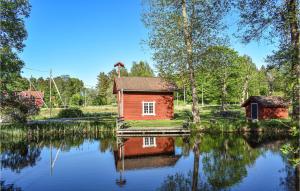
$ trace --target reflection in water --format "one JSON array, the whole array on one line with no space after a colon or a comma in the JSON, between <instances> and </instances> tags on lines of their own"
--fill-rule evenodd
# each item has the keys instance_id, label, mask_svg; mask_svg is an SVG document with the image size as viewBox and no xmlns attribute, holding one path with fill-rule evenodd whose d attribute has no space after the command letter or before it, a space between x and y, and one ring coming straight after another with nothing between
<instances>
[{"instance_id":1,"label":"reflection in water","mask_svg":"<svg viewBox=\"0 0 300 191\"><path fill-rule=\"evenodd\" d=\"M21 191L22 189L21 188L16 186L13 184L5 184L5 181L0 181L0 190L3 191Z\"/></svg>"},{"instance_id":2,"label":"reflection in water","mask_svg":"<svg viewBox=\"0 0 300 191\"><path fill-rule=\"evenodd\" d=\"M155 189L162 190L255 190L265 188L281 190L299 190L299 167L295 168L289 164L288 160L280 152L281 145L289 141L289 137L281 136L251 134L240 136L229 134L216 134L192 135L188 137L116 137L110 132L75 135L53 135L49 137L45 136L7 137L1 135L2 144L0 152L1 166L1 173L5 173L1 180L1 189L14 190L22 189L27 190L27 184L34 182L35 190L42 190L44 185L48 185L50 190L54 190L58 187L50 187L58 183L67 190L84 189L91 185L98 185L96 189L115 190L120 186L123 190L133 190L138 189L151 190ZM248 181L253 181L253 172L261 172L265 177L256 177L260 179L265 179L273 168L277 174L270 176L275 178L265 182L261 185L247 185ZM34 176L22 175L20 179L18 175L31 168L36 173L47 171L46 175L35 182ZM49 179L49 162L56 171ZM261 168L266 165L272 165L266 172ZM146 185L150 176L153 181ZM87 182L84 188L79 186ZM90 147L97 149L89 151ZM102 178L104 183L100 185ZM18 179L22 181L13 182ZM141 185L135 188L134 185ZM52 148L53 152L50 158Z\"/></svg>"},{"instance_id":3,"label":"reflection in water","mask_svg":"<svg viewBox=\"0 0 300 191\"><path fill-rule=\"evenodd\" d=\"M170 137L155 137L117 137L117 147L114 151L115 167L118 172L120 172L120 178L116 183L121 186L125 184L127 180L123 179L123 175L124 171L133 170L137 170L153 168L157 168L169 166L174 166L180 157L182 155L175 155L175 144L174 138Z\"/></svg>"},{"instance_id":4,"label":"reflection in water","mask_svg":"<svg viewBox=\"0 0 300 191\"><path fill-rule=\"evenodd\" d=\"M40 148L38 148L36 144L29 144L29 143L25 141L21 141L14 144L8 144L2 143L1 150L1 167L4 168L9 168L13 171L20 172L20 170L28 166L34 166L39 159L41 153Z\"/></svg>"}]
</instances>

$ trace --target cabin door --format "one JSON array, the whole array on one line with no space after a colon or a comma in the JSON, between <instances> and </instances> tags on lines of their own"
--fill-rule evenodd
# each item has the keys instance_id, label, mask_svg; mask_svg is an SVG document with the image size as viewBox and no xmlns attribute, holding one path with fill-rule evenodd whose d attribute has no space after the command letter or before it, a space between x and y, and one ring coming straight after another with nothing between
<instances>
[{"instance_id":1,"label":"cabin door","mask_svg":"<svg viewBox=\"0 0 300 191\"><path fill-rule=\"evenodd\" d=\"M258 119L258 104L256 103L251 103L251 119Z\"/></svg>"}]
</instances>

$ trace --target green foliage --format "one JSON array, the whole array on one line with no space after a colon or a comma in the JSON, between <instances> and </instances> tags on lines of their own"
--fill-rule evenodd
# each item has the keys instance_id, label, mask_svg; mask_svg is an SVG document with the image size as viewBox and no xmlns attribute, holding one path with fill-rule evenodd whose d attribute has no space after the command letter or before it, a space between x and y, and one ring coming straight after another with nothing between
<instances>
[{"instance_id":1,"label":"green foliage","mask_svg":"<svg viewBox=\"0 0 300 191\"><path fill-rule=\"evenodd\" d=\"M1 30L0 36L1 35L0 47L8 47L11 49L15 48L16 50L21 51L24 47L25 46L23 42L27 37L27 33L25 27L24 18L30 17L29 16L29 15L31 7L28 1L27 0L17 1L4 0L0 0L0 6L1 18L0 22L1 28L0 26Z\"/></svg>"},{"instance_id":2,"label":"green foliage","mask_svg":"<svg viewBox=\"0 0 300 191\"><path fill-rule=\"evenodd\" d=\"M293 141L284 145L283 146L281 149L282 153L287 156L289 160L292 164L294 166L300 165L300 158L299 153L300 153L299 138L299 127L294 126L292 129L291 135L298 139L295 141Z\"/></svg>"},{"instance_id":3,"label":"green foliage","mask_svg":"<svg viewBox=\"0 0 300 191\"><path fill-rule=\"evenodd\" d=\"M84 99L79 93L72 95L72 97L70 99L70 105L75 106L82 106L84 102L83 98Z\"/></svg>"},{"instance_id":4,"label":"green foliage","mask_svg":"<svg viewBox=\"0 0 300 191\"><path fill-rule=\"evenodd\" d=\"M147 62L141 61L140 62L136 63L138 62L133 62L133 64L130 71L130 76L148 77L154 77L154 73L150 66Z\"/></svg>"},{"instance_id":5,"label":"green foliage","mask_svg":"<svg viewBox=\"0 0 300 191\"><path fill-rule=\"evenodd\" d=\"M17 79L20 78L20 71L24 64L23 61L18 58L17 54L12 51L11 48L7 47L3 47L1 48L0 49L0 72L0 89L3 93L3 91L14 92L12 91L16 89L16 81L13 79Z\"/></svg>"},{"instance_id":6,"label":"green foliage","mask_svg":"<svg viewBox=\"0 0 300 191\"><path fill-rule=\"evenodd\" d=\"M61 95L62 99L61 101L60 99L57 91L55 88L53 82L52 85L52 102L53 106L57 107L61 107L65 105L74 105L78 106L83 104L84 100L83 96L84 96L85 91L84 90L84 86L83 81L77 78L74 78L67 75L64 75L53 78ZM50 96L49 78L34 78L32 77L29 79L19 77L14 81L15 86L14 90L22 91L28 89L29 89L29 81L27 80L30 80L32 84L36 89L36 90L44 92L44 100L47 105L49 105L49 94Z\"/></svg>"},{"instance_id":7,"label":"green foliage","mask_svg":"<svg viewBox=\"0 0 300 191\"><path fill-rule=\"evenodd\" d=\"M82 109L81 111L79 108L73 107L74 108L69 108L61 110L58 114L58 118L71 118L82 117L83 115Z\"/></svg>"},{"instance_id":8,"label":"green foliage","mask_svg":"<svg viewBox=\"0 0 300 191\"><path fill-rule=\"evenodd\" d=\"M107 104L108 100L107 101L108 95L108 91L110 87L110 83L111 84L113 83L108 75L107 76L104 72L100 72L100 73L97 78L98 83L97 84L98 96L99 102L102 106L103 105ZM112 89L109 90L112 91Z\"/></svg>"},{"instance_id":9,"label":"green foliage","mask_svg":"<svg viewBox=\"0 0 300 191\"><path fill-rule=\"evenodd\" d=\"M33 99L13 94L1 94L0 97L0 102L1 116L10 121L16 122L25 123L29 116L36 115L37 115L39 111L39 107L35 105L35 100Z\"/></svg>"},{"instance_id":10,"label":"green foliage","mask_svg":"<svg viewBox=\"0 0 300 191\"><path fill-rule=\"evenodd\" d=\"M253 0L240 0L235 4L239 10L240 17L239 26L241 39L247 43L253 40L267 39L274 44L278 43L277 49L268 58L269 65L287 71L283 77L285 82L284 84L287 88L285 90L286 97L292 98L293 118L296 121L300 119L300 113L299 109L300 101L300 46L300 21L299 12L300 4L298 0L290 0L274 2L273 0L266 0L259 3Z\"/></svg>"},{"instance_id":11,"label":"green foliage","mask_svg":"<svg viewBox=\"0 0 300 191\"><path fill-rule=\"evenodd\" d=\"M29 16L30 10L30 3L26 0L22 1L18 1L0 0L0 11L1 15L0 20L0 66L0 87L1 91L13 91L15 86L14 81L16 78L20 76L20 70L24 64L19 58L16 51L21 52L25 46L23 42L27 37L27 33L25 28L24 19Z\"/></svg>"}]
</instances>

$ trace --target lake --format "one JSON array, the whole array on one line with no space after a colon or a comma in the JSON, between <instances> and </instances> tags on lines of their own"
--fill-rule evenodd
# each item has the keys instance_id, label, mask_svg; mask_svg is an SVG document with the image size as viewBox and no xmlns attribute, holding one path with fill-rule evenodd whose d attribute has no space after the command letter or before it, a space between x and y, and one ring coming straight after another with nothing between
<instances>
[{"instance_id":1,"label":"lake","mask_svg":"<svg viewBox=\"0 0 300 191\"><path fill-rule=\"evenodd\" d=\"M262 190L266 191L283 190L297 190L300 184L295 181L299 178L299 174L280 151L281 146L292 139L287 136L283 136L248 134L241 135L231 134L194 134L183 137L154 136L138 137L117 137L110 132L79 135L25 136L2 136L1 143L1 184L2 190L73 190L199 190Z\"/></svg>"}]
</instances>

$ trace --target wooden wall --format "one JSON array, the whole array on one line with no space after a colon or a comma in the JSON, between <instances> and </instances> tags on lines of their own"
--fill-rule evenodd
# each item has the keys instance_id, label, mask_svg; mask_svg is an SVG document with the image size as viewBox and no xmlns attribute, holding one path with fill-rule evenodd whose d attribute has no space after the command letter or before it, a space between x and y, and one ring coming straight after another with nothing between
<instances>
[{"instance_id":1,"label":"wooden wall","mask_svg":"<svg viewBox=\"0 0 300 191\"><path fill-rule=\"evenodd\" d=\"M133 137L131 138L127 138L129 139L124 142L124 157L133 157L151 155L170 154L175 152L174 139L170 137L155 137L156 141L156 147L143 147L143 137Z\"/></svg>"},{"instance_id":2,"label":"wooden wall","mask_svg":"<svg viewBox=\"0 0 300 191\"><path fill-rule=\"evenodd\" d=\"M264 107L259 104L258 107L258 116L259 120L270 119L283 119L288 118L288 108L274 107ZM249 105L245 107L246 111L246 117L249 119L251 119L251 104L249 104Z\"/></svg>"},{"instance_id":3,"label":"wooden wall","mask_svg":"<svg viewBox=\"0 0 300 191\"><path fill-rule=\"evenodd\" d=\"M161 92L124 92L124 98L123 96L124 106L123 105L124 119L127 120L144 120L165 119L172 119L174 114L173 97L173 93L171 92L165 92L167 93ZM154 116L146 115L143 116L142 105L143 101L146 102L150 102L155 101L155 114Z\"/></svg>"}]
</instances>

